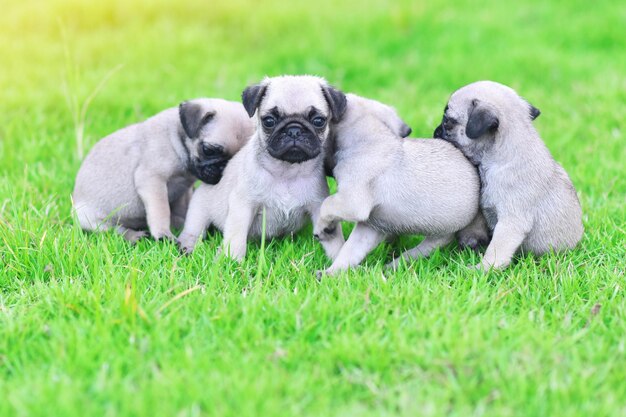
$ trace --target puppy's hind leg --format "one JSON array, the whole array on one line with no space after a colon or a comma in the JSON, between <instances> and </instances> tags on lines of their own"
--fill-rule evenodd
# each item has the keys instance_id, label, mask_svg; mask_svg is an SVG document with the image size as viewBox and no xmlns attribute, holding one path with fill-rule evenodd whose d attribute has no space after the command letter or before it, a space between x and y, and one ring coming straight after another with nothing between
<instances>
[{"instance_id":1,"label":"puppy's hind leg","mask_svg":"<svg viewBox=\"0 0 626 417\"><path fill-rule=\"evenodd\" d=\"M171 207L171 223L172 227L180 230L184 227L185 219L189 205L193 192L193 187L191 187L181 195L176 201L172 202Z\"/></svg>"},{"instance_id":2,"label":"puppy's hind leg","mask_svg":"<svg viewBox=\"0 0 626 417\"><path fill-rule=\"evenodd\" d=\"M433 251L450 243L454 238L454 234L444 234L446 235L430 236L426 236L424 240L419 245L412 249L404 251L401 256L395 259L386 265L387 268L397 269L401 258L408 262L408 260L423 257L428 257Z\"/></svg>"},{"instance_id":3,"label":"puppy's hind leg","mask_svg":"<svg viewBox=\"0 0 626 417\"><path fill-rule=\"evenodd\" d=\"M490 238L490 232L483 214L479 211L476 216L469 225L457 232L456 235L459 246L462 249L468 247L477 252L481 247L485 247L489 244Z\"/></svg>"},{"instance_id":4,"label":"puppy's hind leg","mask_svg":"<svg viewBox=\"0 0 626 417\"><path fill-rule=\"evenodd\" d=\"M106 224L106 219L102 216L95 210L90 207L86 204L78 201L73 201L74 211L77 220L80 225L82 230L92 232L105 230L109 227Z\"/></svg>"},{"instance_id":5,"label":"puppy's hind leg","mask_svg":"<svg viewBox=\"0 0 626 417\"><path fill-rule=\"evenodd\" d=\"M86 207L82 206L77 206L76 210L76 214L82 229L89 232L101 232L109 230L113 228L123 237L132 244L143 238L148 236L148 232L144 231L131 229L126 227L112 224L111 219L98 216Z\"/></svg>"},{"instance_id":6,"label":"puppy's hind leg","mask_svg":"<svg viewBox=\"0 0 626 417\"><path fill-rule=\"evenodd\" d=\"M360 264L367 254L381 243L385 238L384 234L372 228L365 223L358 223L341 249L338 255L331 266L323 273L332 275Z\"/></svg>"}]
</instances>

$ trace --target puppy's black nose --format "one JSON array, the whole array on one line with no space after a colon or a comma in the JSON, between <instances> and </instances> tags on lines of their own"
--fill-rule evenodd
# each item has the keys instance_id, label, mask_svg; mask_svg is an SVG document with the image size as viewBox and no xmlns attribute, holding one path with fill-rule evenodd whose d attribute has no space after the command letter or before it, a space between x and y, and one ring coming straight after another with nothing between
<instances>
[{"instance_id":1,"label":"puppy's black nose","mask_svg":"<svg viewBox=\"0 0 626 417\"><path fill-rule=\"evenodd\" d=\"M286 131L287 135L292 138L298 138L302 133L302 128L301 126L296 124L292 124L292 125L287 126Z\"/></svg>"}]
</instances>

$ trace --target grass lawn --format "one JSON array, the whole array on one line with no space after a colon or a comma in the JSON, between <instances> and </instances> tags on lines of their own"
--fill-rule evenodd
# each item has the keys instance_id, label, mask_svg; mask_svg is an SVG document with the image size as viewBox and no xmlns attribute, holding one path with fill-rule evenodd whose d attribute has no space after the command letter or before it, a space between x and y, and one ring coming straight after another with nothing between
<instances>
[{"instance_id":1,"label":"grass lawn","mask_svg":"<svg viewBox=\"0 0 626 417\"><path fill-rule=\"evenodd\" d=\"M0 31L0 416L595 416L626 416L626 148L625 144L626 64L626 3L609 0L587 1L470 2L424 1L375 2L354 0L309 2L263 1L112 1L26 0L1 3ZM248 259L241 265L215 257L221 236L210 236L191 257L181 258L172 243L143 241L132 248L115 234L84 235L72 219L70 195L82 156L101 136L199 95L238 99L243 88L265 76L285 73L322 75L339 88L394 104L417 136L430 137L452 90L478 79L492 79L512 86L543 112L535 124L556 159L565 167L577 188L584 211L585 235L576 251L539 258L523 257L502 273L482 274L468 268L479 256L453 246L390 274L382 268L392 253L419 241L419 237L406 237L375 250L362 267L334 279L315 281L315 271L329 264L309 227L291 238L271 241L262 252L258 243L250 243Z\"/></svg>"}]
</instances>

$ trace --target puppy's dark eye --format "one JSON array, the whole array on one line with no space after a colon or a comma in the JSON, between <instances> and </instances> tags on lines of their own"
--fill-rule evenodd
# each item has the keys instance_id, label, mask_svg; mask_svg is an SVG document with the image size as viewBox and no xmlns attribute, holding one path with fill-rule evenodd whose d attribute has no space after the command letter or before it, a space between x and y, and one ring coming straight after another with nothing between
<instances>
[{"instance_id":1,"label":"puppy's dark eye","mask_svg":"<svg viewBox=\"0 0 626 417\"><path fill-rule=\"evenodd\" d=\"M273 128L276 124L276 119L272 116L267 116L263 118L262 119L262 123L265 128Z\"/></svg>"},{"instance_id":2,"label":"puppy's dark eye","mask_svg":"<svg viewBox=\"0 0 626 417\"><path fill-rule=\"evenodd\" d=\"M314 126L320 128L324 126L325 126L326 122L326 118L325 118L321 116L315 116L311 121Z\"/></svg>"},{"instance_id":3,"label":"puppy's dark eye","mask_svg":"<svg viewBox=\"0 0 626 417\"><path fill-rule=\"evenodd\" d=\"M206 143L202 143L202 153L206 156L211 156L217 153L219 153L219 148L213 145Z\"/></svg>"},{"instance_id":4,"label":"puppy's dark eye","mask_svg":"<svg viewBox=\"0 0 626 417\"><path fill-rule=\"evenodd\" d=\"M448 130L452 129L457 122L455 119L451 118L450 118L444 114L443 120L442 122L444 129Z\"/></svg>"}]
</instances>

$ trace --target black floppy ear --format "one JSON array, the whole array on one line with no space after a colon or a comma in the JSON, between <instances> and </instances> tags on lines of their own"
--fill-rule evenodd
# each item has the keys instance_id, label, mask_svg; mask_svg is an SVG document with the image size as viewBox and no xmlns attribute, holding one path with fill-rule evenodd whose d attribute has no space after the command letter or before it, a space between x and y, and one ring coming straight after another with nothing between
<instances>
[{"instance_id":1,"label":"black floppy ear","mask_svg":"<svg viewBox=\"0 0 626 417\"><path fill-rule=\"evenodd\" d=\"M405 138L409 136L412 132L412 128L405 123L402 124L400 131L400 136L403 138Z\"/></svg>"},{"instance_id":2,"label":"black floppy ear","mask_svg":"<svg viewBox=\"0 0 626 417\"><path fill-rule=\"evenodd\" d=\"M492 131L498 128L499 124L499 121L495 114L483 106L476 100L475 100L471 109L465 131L467 136L471 139L477 139L488 131Z\"/></svg>"},{"instance_id":3,"label":"black floppy ear","mask_svg":"<svg viewBox=\"0 0 626 417\"><path fill-rule=\"evenodd\" d=\"M184 101L179 106L179 116L184 130L187 136L191 138L197 138L202 127L212 119L215 115L214 111L208 111L201 105L192 101Z\"/></svg>"},{"instance_id":4,"label":"black floppy ear","mask_svg":"<svg viewBox=\"0 0 626 417\"><path fill-rule=\"evenodd\" d=\"M437 126L433 134L433 138L436 138L443 139L443 129L441 124Z\"/></svg>"},{"instance_id":5,"label":"black floppy ear","mask_svg":"<svg viewBox=\"0 0 626 417\"><path fill-rule=\"evenodd\" d=\"M531 120L535 120L541 113L539 109L533 106L532 104L528 103L529 105L530 110L530 114Z\"/></svg>"},{"instance_id":6,"label":"black floppy ear","mask_svg":"<svg viewBox=\"0 0 626 417\"><path fill-rule=\"evenodd\" d=\"M267 84L256 84L247 87L242 93L242 101L243 105L250 117L252 117L260 105L267 88Z\"/></svg>"},{"instance_id":7,"label":"black floppy ear","mask_svg":"<svg viewBox=\"0 0 626 417\"><path fill-rule=\"evenodd\" d=\"M328 102L331 112L333 121L337 122L341 119L345 112L347 107L347 100L345 94L339 90L331 86L322 85L322 91L327 102Z\"/></svg>"},{"instance_id":8,"label":"black floppy ear","mask_svg":"<svg viewBox=\"0 0 626 417\"><path fill-rule=\"evenodd\" d=\"M405 123L403 123L400 128L400 136L403 138L405 138L409 136L412 132L412 130L410 126L409 126Z\"/></svg>"}]
</instances>

